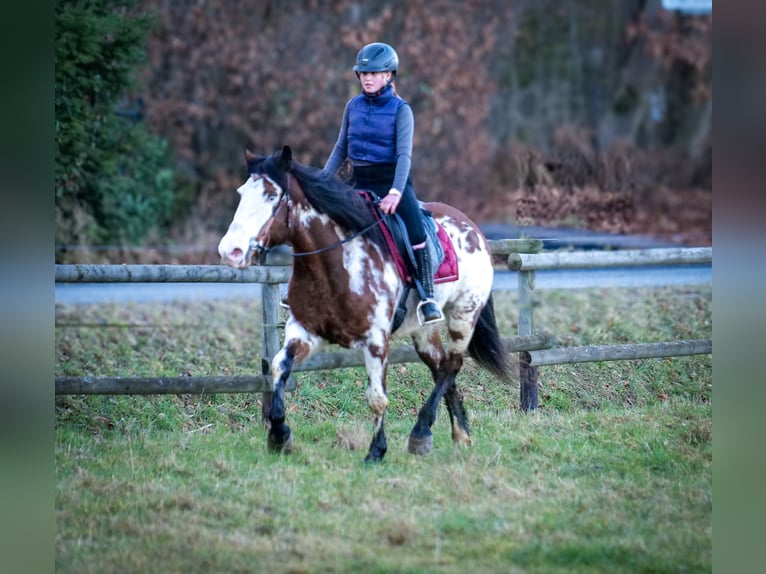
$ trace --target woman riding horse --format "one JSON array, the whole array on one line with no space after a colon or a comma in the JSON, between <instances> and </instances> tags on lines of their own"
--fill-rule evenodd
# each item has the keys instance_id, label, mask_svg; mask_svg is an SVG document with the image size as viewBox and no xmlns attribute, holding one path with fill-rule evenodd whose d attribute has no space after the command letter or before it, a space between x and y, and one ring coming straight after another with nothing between
<instances>
[{"instance_id":1,"label":"woman riding horse","mask_svg":"<svg viewBox=\"0 0 766 574\"><path fill-rule=\"evenodd\" d=\"M371 191L380 199L379 209L386 214L398 213L405 225L417 264L417 275L426 297L421 304L424 325L443 321L442 312L433 297L433 272L419 203L414 193L411 171L414 125L414 117L409 104L396 93L394 83L400 60L395 50L388 44L377 42L366 45L359 51L354 69L363 92L348 101L343 114L339 136L323 169L325 175L334 175L347 158L351 159L355 187Z\"/></svg>"}]
</instances>

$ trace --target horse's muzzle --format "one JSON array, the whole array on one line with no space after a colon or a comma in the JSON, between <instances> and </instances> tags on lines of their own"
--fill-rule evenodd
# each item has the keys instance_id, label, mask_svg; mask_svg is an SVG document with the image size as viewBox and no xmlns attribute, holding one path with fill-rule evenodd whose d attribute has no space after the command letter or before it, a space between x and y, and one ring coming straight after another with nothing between
<instances>
[{"instance_id":1,"label":"horse's muzzle","mask_svg":"<svg viewBox=\"0 0 766 574\"><path fill-rule=\"evenodd\" d=\"M228 252L221 253L221 264L238 269L244 269L249 267L253 263L253 259L256 255L260 260L263 247L259 246L255 246L251 243L245 252L239 248L235 248Z\"/></svg>"}]
</instances>

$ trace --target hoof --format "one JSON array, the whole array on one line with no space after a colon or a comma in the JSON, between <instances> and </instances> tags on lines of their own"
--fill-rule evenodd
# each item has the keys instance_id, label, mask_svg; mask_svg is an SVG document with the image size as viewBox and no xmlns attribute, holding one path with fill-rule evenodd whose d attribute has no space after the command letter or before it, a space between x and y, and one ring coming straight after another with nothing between
<instances>
[{"instance_id":1,"label":"hoof","mask_svg":"<svg viewBox=\"0 0 766 574\"><path fill-rule=\"evenodd\" d=\"M424 455L429 454L433 447L433 435L431 434L421 438L410 435L408 442L408 452L417 455Z\"/></svg>"},{"instance_id":2,"label":"hoof","mask_svg":"<svg viewBox=\"0 0 766 574\"><path fill-rule=\"evenodd\" d=\"M468 447L472 445L472 440L469 434L462 429L458 427L453 428L452 434L453 444L456 446L463 446Z\"/></svg>"},{"instance_id":3,"label":"hoof","mask_svg":"<svg viewBox=\"0 0 766 574\"><path fill-rule=\"evenodd\" d=\"M269 452L283 454L289 454L292 452L294 443L292 433L287 425L283 425L281 432L277 431L275 432L272 427L267 436L267 447Z\"/></svg>"}]
</instances>

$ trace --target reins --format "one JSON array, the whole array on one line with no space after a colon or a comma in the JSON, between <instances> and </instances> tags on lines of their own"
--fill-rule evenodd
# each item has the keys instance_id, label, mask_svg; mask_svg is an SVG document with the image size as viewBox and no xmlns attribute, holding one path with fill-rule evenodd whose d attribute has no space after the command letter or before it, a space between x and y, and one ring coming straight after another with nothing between
<instances>
[{"instance_id":1,"label":"reins","mask_svg":"<svg viewBox=\"0 0 766 574\"><path fill-rule=\"evenodd\" d=\"M382 219L376 221L365 228L357 232L346 238L328 246L308 252L294 253L291 255L294 257L299 257L317 254L336 248L362 235L381 223Z\"/></svg>"}]
</instances>

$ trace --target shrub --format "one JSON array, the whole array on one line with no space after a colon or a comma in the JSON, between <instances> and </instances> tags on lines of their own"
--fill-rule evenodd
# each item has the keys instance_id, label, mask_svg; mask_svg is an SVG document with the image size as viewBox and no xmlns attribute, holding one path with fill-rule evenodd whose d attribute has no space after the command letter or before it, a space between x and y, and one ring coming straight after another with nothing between
<instances>
[{"instance_id":1,"label":"shrub","mask_svg":"<svg viewBox=\"0 0 766 574\"><path fill-rule=\"evenodd\" d=\"M134 84L134 72L145 59L145 40L151 28L151 21L148 17L132 13L129 2L98 0L79 2L60 0L56 2L55 70L55 186L56 242L66 244L140 242L153 230L165 226L173 207L173 185L172 158L165 141L149 132L142 120L142 111L125 112L124 105L133 103L127 95Z\"/></svg>"}]
</instances>

